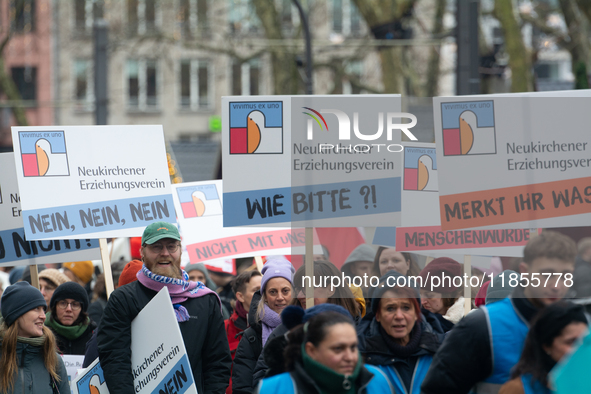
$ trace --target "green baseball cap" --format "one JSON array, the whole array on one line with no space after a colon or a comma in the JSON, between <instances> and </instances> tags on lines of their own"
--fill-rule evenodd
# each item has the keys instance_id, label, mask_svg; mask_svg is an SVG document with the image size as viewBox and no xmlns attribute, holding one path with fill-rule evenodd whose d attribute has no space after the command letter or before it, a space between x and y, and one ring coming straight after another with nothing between
<instances>
[{"instance_id":1,"label":"green baseball cap","mask_svg":"<svg viewBox=\"0 0 591 394\"><path fill-rule=\"evenodd\" d=\"M168 238L177 240L181 242L181 238L178 229L173 224L166 222L161 221L150 224L146 227L143 233L142 238L142 244L152 244L162 239Z\"/></svg>"}]
</instances>

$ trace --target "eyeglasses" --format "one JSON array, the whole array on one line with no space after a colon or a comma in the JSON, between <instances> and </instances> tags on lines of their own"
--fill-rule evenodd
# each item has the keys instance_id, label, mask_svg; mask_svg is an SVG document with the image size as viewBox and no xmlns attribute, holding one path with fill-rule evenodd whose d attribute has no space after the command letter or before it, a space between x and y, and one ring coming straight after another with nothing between
<instances>
[{"instance_id":1,"label":"eyeglasses","mask_svg":"<svg viewBox=\"0 0 591 394\"><path fill-rule=\"evenodd\" d=\"M160 253L164 250L164 245L160 243L156 243L156 244L147 245L150 250L154 253ZM181 244L177 243L170 243L166 245L166 247L167 251L172 254L173 253L177 252Z\"/></svg>"},{"instance_id":2,"label":"eyeglasses","mask_svg":"<svg viewBox=\"0 0 591 394\"><path fill-rule=\"evenodd\" d=\"M59 308L64 310L67 309L68 305L70 305L72 310L74 311L82 309L81 308L81 303L76 301L70 302L65 301L67 300L60 300L57 304L57 305Z\"/></svg>"}]
</instances>

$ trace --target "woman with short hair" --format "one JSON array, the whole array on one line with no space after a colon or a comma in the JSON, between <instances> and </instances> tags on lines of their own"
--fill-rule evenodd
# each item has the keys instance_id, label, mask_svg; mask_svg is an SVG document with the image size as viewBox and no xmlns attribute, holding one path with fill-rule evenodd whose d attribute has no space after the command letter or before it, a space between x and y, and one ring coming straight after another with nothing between
<instances>
[{"instance_id":1,"label":"woman with short hair","mask_svg":"<svg viewBox=\"0 0 591 394\"><path fill-rule=\"evenodd\" d=\"M419 293L417 289L404 285L407 278L396 271L391 271L386 275L382 277L373 295L372 306L374 317L370 320L362 320L357 327L357 331L359 338L359 349L366 362L379 368L388 378L397 394L414 394L419 392L422 383L431 364L433 356L439 347L444 336L435 332L422 316L419 304Z\"/></svg>"},{"instance_id":2,"label":"woman with short hair","mask_svg":"<svg viewBox=\"0 0 591 394\"><path fill-rule=\"evenodd\" d=\"M67 375L63 361L57 353L55 338L50 330L44 326L46 302L40 291L26 282L19 282L6 288L0 302L0 308L3 318L0 328L0 392L5 393L66 394L70 393Z\"/></svg>"}]
</instances>

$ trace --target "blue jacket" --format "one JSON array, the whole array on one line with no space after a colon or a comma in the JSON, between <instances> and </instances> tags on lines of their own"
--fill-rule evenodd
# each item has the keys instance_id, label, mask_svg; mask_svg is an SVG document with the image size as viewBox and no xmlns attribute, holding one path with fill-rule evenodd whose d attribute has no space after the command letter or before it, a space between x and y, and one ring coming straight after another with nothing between
<instances>
[{"instance_id":1,"label":"blue jacket","mask_svg":"<svg viewBox=\"0 0 591 394\"><path fill-rule=\"evenodd\" d=\"M319 394L321 391L310 376L306 372L301 364L297 363L294 371L284 373L268 378L263 379L255 390L254 394L273 394L277 393L288 394ZM364 365L361 369L356 383L359 387L357 394L378 394L395 393L386 376L376 367L369 365Z\"/></svg>"},{"instance_id":2,"label":"blue jacket","mask_svg":"<svg viewBox=\"0 0 591 394\"><path fill-rule=\"evenodd\" d=\"M529 323L539 310L524 296L522 287L514 288L513 296L473 311L466 316L447 334L444 342L434 357L431 367L422 385L423 394L465 394L473 391L477 393L497 393L502 384L509 380L509 371L519 359L527 332Z\"/></svg>"},{"instance_id":3,"label":"blue jacket","mask_svg":"<svg viewBox=\"0 0 591 394\"><path fill-rule=\"evenodd\" d=\"M510 379L510 372L513 367L519 360L529 328L527 324L516 312L510 298L506 298L502 300L488 305L483 308L487 318L490 332L492 355L493 353L493 373L479 385L495 385L499 387Z\"/></svg>"},{"instance_id":4,"label":"blue jacket","mask_svg":"<svg viewBox=\"0 0 591 394\"><path fill-rule=\"evenodd\" d=\"M380 324L374 319L370 321L362 321L357 328L360 352L364 357L367 364L375 365L383 371L393 386L397 394L418 394L423 380L427 372L434 354L443 340L444 334L435 333L430 325L422 320L415 323L421 325L422 333L418 349L409 357L405 358L398 357L391 353L379 330Z\"/></svg>"}]
</instances>

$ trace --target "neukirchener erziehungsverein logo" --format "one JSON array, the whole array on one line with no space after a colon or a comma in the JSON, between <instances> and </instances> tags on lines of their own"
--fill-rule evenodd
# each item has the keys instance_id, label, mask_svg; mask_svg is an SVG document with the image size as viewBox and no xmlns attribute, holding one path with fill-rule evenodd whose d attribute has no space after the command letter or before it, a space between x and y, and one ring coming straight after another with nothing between
<instances>
[{"instance_id":1,"label":"neukirchener erziehungsverein logo","mask_svg":"<svg viewBox=\"0 0 591 394\"><path fill-rule=\"evenodd\" d=\"M494 110L494 103L491 99L484 101L458 102L441 103L444 156L466 155L496 154L496 144Z\"/></svg>"},{"instance_id":2,"label":"neukirchener erziehungsverein logo","mask_svg":"<svg viewBox=\"0 0 591 394\"><path fill-rule=\"evenodd\" d=\"M269 101L267 102L233 102L229 103L230 133L230 154L279 154L283 153L283 103L280 101Z\"/></svg>"},{"instance_id":3,"label":"neukirchener erziehungsverein logo","mask_svg":"<svg viewBox=\"0 0 591 394\"><path fill-rule=\"evenodd\" d=\"M425 191L438 191L438 182L436 160L436 152L435 148L410 147L406 146L404 150L404 190Z\"/></svg>"},{"instance_id":4,"label":"neukirchener erziehungsverein logo","mask_svg":"<svg viewBox=\"0 0 591 394\"><path fill-rule=\"evenodd\" d=\"M183 187L178 187L177 192L183 215L185 219L207 216L222 215L222 207L220 198L215 185L211 184L212 185L199 185Z\"/></svg>"},{"instance_id":5,"label":"neukirchener erziehungsverein logo","mask_svg":"<svg viewBox=\"0 0 591 394\"><path fill-rule=\"evenodd\" d=\"M24 177L55 176L69 176L68 160L65 139L65 131L20 131L19 138L21 155Z\"/></svg>"}]
</instances>

